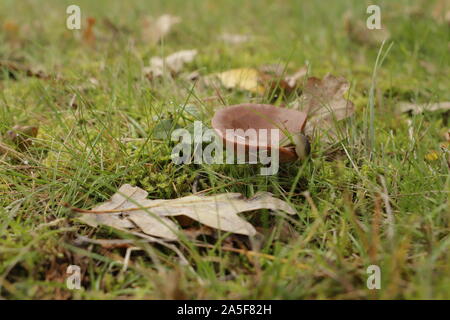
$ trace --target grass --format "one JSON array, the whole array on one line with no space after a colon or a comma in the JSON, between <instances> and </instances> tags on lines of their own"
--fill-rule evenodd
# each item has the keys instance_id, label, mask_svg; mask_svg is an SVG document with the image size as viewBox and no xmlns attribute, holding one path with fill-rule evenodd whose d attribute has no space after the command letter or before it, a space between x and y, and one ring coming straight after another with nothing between
<instances>
[{"instance_id":1,"label":"grass","mask_svg":"<svg viewBox=\"0 0 450 320\"><path fill-rule=\"evenodd\" d=\"M391 48L374 72L380 48L352 42L344 27L344 16L350 11L354 18L366 22L365 1L193 1L76 1L82 11L82 18L95 17L97 38L94 48L82 42L81 32L67 30L65 8L74 1L20 1L5 0L0 3L0 59L43 68L50 74L60 74L63 80L40 79L19 74L15 80L3 72L0 76L0 134L4 135L15 125L39 125L39 135L26 151L9 144L16 152L0 156L0 297L11 299L219 298L224 299L450 299L449 172L444 134L448 129L448 113L401 114L397 111L398 101L432 102L449 100L449 28L431 17L434 1L381 1L382 23L392 34L379 59ZM308 62L312 76L322 76L329 72L347 78L352 84L349 95L357 109L349 127L350 135L340 146L343 155L329 162L324 144L312 143L312 157L307 162L283 165L276 176L258 176L258 168L242 165L175 165L169 160L173 143L159 137L158 122L176 119L178 126L187 127L197 118L208 125L215 108L222 104L214 89L194 87L191 82L178 78L150 82L142 76L141 70L151 56L168 54L183 49L198 49L199 55L186 71L198 70L201 74L282 62L290 72ZM226 234L209 248L197 248L185 240L179 247L190 265L182 265L171 249L135 242L144 250L132 252L128 269L123 271L124 248L107 249L97 245L78 246L73 242L76 234L101 239L136 239L131 236L107 228L93 229L76 222L63 202L85 209L107 199L125 182L147 189L151 198L174 198L190 194L196 179L198 191L208 189L208 193L240 192L250 197L258 191L270 191L277 197L290 201L299 214L292 219L266 213L244 215L259 226L264 238L255 243L262 254L255 256L221 250ZM140 40L143 16L165 14L179 15L183 20L161 44L153 45ZM266 103L271 99L235 90L220 90L226 105L251 101ZM68 290L65 285L67 265L78 264L82 271L82 290ZM253 41L234 47L227 46L216 38L223 32L254 35ZM366 267L379 264L382 273L380 290L368 290ZM185 113L186 104L194 104L199 112L193 116ZM116 34L102 22L107 19L122 30ZM433 151L438 155L436 160L426 156ZM73 98L77 106L68 106Z\"/></svg>"}]
</instances>

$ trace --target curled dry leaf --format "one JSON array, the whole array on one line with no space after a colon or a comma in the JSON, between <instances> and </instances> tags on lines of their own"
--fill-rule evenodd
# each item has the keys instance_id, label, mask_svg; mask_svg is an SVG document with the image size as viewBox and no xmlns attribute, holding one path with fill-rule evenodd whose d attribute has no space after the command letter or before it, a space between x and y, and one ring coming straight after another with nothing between
<instances>
[{"instance_id":1,"label":"curled dry leaf","mask_svg":"<svg viewBox=\"0 0 450 320\"><path fill-rule=\"evenodd\" d=\"M144 20L143 25L142 34L142 38L144 42L148 42L152 44L156 44L168 34L171 30L173 26L181 22L181 18L168 14L164 14L156 19L148 18Z\"/></svg>"},{"instance_id":2,"label":"curled dry leaf","mask_svg":"<svg viewBox=\"0 0 450 320\"><path fill-rule=\"evenodd\" d=\"M446 111L450 110L450 101L445 101L447 102L441 102L425 104L403 102L399 104L399 108L400 112L404 113L405 112L409 112L413 114L420 114L424 112Z\"/></svg>"},{"instance_id":3,"label":"curled dry leaf","mask_svg":"<svg viewBox=\"0 0 450 320\"><path fill-rule=\"evenodd\" d=\"M198 196L194 195L170 200L152 200L146 199L148 193L144 190L127 184L122 186L116 194L108 201L83 214L79 220L91 226L104 225L123 230L139 229L143 234L158 237L169 240L177 240L180 227L167 217L180 216L186 216L209 227L227 232L252 236L256 234L255 227L236 214L242 212L263 209L279 210L291 214L295 214L295 210L285 202L275 198L269 193L260 193L249 199L244 199L240 193L228 193L210 196Z\"/></svg>"},{"instance_id":4,"label":"curled dry leaf","mask_svg":"<svg viewBox=\"0 0 450 320\"><path fill-rule=\"evenodd\" d=\"M158 57L152 57L150 60L150 65L144 68L143 71L144 74L149 80L159 77L163 76L165 69L173 76L179 73L183 68L186 63L192 62L197 54L197 50L183 50L174 53L164 58Z\"/></svg>"},{"instance_id":5,"label":"curled dry leaf","mask_svg":"<svg viewBox=\"0 0 450 320\"><path fill-rule=\"evenodd\" d=\"M305 134L310 135L315 131L320 131L323 133L322 138L324 142L328 141L336 135L333 128L336 121L342 120L352 115L355 109L353 103L345 98L344 95L349 89L349 83L344 77L338 77L328 74L322 79L312 77L308 78L303 89L303 94L293 104L294 108L301 111L306 112L308 116L308 120L305 126Z\"/></svg>"}]
</instances>

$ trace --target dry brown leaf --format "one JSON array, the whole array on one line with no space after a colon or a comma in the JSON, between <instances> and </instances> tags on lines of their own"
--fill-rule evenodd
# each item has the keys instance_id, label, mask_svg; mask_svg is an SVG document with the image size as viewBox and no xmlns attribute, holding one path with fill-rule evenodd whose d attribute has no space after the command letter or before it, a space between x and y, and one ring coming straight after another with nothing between
<instances>
[{"instance_id":1,"label":"dry brown leaf","mask_svg":"<svg viewBox=\"0 0 450 320\"><path fill-rule=\"evenodd\" d=\"M27 37L26 36L29 25L21 23L19 24L11 20L7 20L3 23L2 30L2 38L8 42L8 46L12 49L17 50L21 49L24 45L26 41Z\"/></svg>"},{"instance_id":2,"label":"dry brown leaf","mask_svg":"<svg viewBox=\"0 0 450 320\"><path fill-rule=\"evenodd\" d=\"M144 67L143 72L146 77L151 80L152 79L163 76L165 70L173 76L179 73L183 68L186 63L192 62L197 54L197 50L183 50L174 53L164 58L158 57L152 57L150 60L150 66Z\"/></svg>"},{"instance_id":3,"label":"dry brown leaf","mask_svg":"<svg viewBox=\"0 0 450 320\"><path fill-rule=\"evenodd\" d=\"M121 187L118 192L113 195L110 200L95 207L91 211L105 211L118 210L118 212L101 214L85 214L79 219L83 222L95 227L99 225L104 225L123 230L138 228L145 234L171 240L175 240L177 238L175 233L178 228L170 219L162 217L157 217L149 213L144 209L140 210L128 211L132 208L146 207L151 205L152 200L146 199L148 194L145 190L126 184Z\"/></svg>"},{"instance_id":4,"label":"dry brown leaf","mask_svg":"<svg viewBox=\"0 0 450 320\"><path fill-rule=\"evenodd\" d=\"M306 76L308 72L308 67L306 66L304 66L299 69L293 74L286 77L285 76L285 80L288 86L292 88L294 88L301 84L299 82Z\"/></svg>"},{"instance_id":5,"label":"dry brown leaf","mask_svg":"<svg viewBox=\"0 0 450 320\"><path fill-rule=\"evenodd\" d=\"M104 225L122 230L139 229L144 234L170 240L178 239L179 226L167 217L176 216L186 216L209 227L227 232L252 236L256 234L255 227L236 214L242 212L251 211L265 208L285 212L289 214L295 214L294 210L284 201L275 198L269 193L260 193L249 199L244 199L240 193L229 193L210 196L190 196L169 200L152 200L146 199L148 193L144 190L127 184L122 186L116 194L108 201L83 214L79 220L92 226Z\"/></svg>"},{"instance_id":6,"label":"dry brown leaf","mask_svg":"<svg viewBox=\"0 0 450 320\"><path fill-rule=\"evenodd\" d=\"M32 142L32 138L36 137L38 133L38 127L32 126L27 126L15 125L12 129L7 132L4 139L8 140L18 146L18 148L22 150L28 148L26 147L30 146Z\"/></svg>"},{"instance_id":7,"label":"dry brown leaf","mask_svg":"<svg viewBox=\"0 0 450 320\"><path fill-rule=\"evenodd\" d=\"M303 89L303 94L293 104L293 108L306 112L308 116L308 120L305 127L305 134L310 135L315 131L321 131L325 133L322 137L325 141L334 138L335 134L333 129L335 122L347 118L353 114L355 109L353 103L345 98L344 95L348 90L350 85L346 79L342 77L338 77L328 74L322 79L312 77L308 78Z\"/></svg>"},{"instance_id":8,"label":"dry brown leaf","mask_svg":"<svg viewBox=\"0 0 450 320\"><path fill-rule=\"evenodd\" d=\"M181 22L181 18L169 14L165 14L155 19L157 20L151 18L144 20L142 32L142 38L144 42L148 42L152 44L155 44L162 40L171 30L173 26Z\"/></svg>"},{"instance_id":9,"label":"dry brown leaf","mask_svg":"<svg viewBox=\"0 0 450 320\"><path fill-rule=\"evenodd\" d=\"M399 107L400 112L404 113L406 112L410 112L413 114L420 114L424 112L446 111L450 110L450 101L445 101L447 102L427 103L429 104L423 103L425 104L414 103L402 102L400 103L398 109Z\"/></svg>"}]
</instances>

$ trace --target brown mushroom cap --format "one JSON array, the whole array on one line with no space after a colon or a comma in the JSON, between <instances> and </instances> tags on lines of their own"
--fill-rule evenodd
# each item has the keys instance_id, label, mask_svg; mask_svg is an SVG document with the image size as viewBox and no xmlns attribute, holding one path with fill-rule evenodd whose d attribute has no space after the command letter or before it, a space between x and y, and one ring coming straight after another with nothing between
<instances>
[{"instance_id":1,"label":"brown mushroom cap","mask_svg":"<svg viewBox=\"0 0 450 320\"><path fill-rule=\"evenodd\" d=\"M257 135L257 139L249 137L230 141L234 143L235 147L239 144L244 146L247 152L249 147L256 147L270 150L270 129L280 129L279 141L286 139L286 135L299 133L303 131L306 122L307 114L294 110L263 104L240 104L227 107L217 111L212 120L212 126L220 137L227 143L226 129L243 129L244 131L251 128L256 129ZM294 148L282 147L278 147L280 159L281 162L297 160L297 156ZM267 136L260 136L261 132L257 129L267 129Z\"/></svg>"}]
</instances>

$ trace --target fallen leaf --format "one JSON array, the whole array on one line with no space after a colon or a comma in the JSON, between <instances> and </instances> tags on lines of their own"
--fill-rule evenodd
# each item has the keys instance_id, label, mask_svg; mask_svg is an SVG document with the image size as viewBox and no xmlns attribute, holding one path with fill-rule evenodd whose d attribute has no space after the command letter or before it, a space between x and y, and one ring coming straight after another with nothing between
<instances>
[{"instance_id":1,"label":"fallen leaf","mask_svg":"<svg viewBox=\"0 0 450 320\"><path fill-rule=\"evenodd\" d=\"M303 67L293 74L283 78L279 67L274 67L264 66L259 69L251 68L243 68L233 69L219 73L210 74L204 78L205 85L216 86L219 84L228 89L237 89L244 90L261 95L274 90L281 89L288 94L292 93L298 86L300 81L307 73L307 68ZM268 70L266 72L262 70Z\"/></svg>"},{"instance_id":2,"label":"fallen leaf","mask_svg":"<svg viewBox=\"0 0 450 320\"><path fill-rule=\"evenodd\" d=\"M144 233L150 235L172 240L177 238L175 232L178 228L170 219L163 217L158 217L148 213L146 209L130 211L129 210L133 208L146 207L152 205L152 201L145 198L149 195L145 190L129 185L123 185L118 192L113 195L110 200L96 207L91 211L104 211L119 210L119 212L100 214L85 214L79 219L83 222L91 226L96 227L100 225L105 225L122 230L133 229L137 227Z\"/></svg>"},{"instance_id":3,"label":"fallen leaf","mask_svg":"<svg viewBox=\"0 0 450 320\"><path fill-rule=\"evenodd\" d=\"M192 62L197 54L197 50L183 50L174 53L164 58L158 57L153 57L150 59L149 66L143 68L143 72L146 77L151 80L155 78L160 77L164 75L164 71L166 70L173 76L179 73L183 68L186 63Z\"/></svg>"},{"instance_id":4,"label":"fallen leaf","mask_svg":"<svg viewBox=\"0 0 450 320\"><path fill-rule=\"evenodd\" d=\"M125 231L138 229L144 234L170 240L178 240L178 234L181 230L177 224L167 217L186 216L209 227L227 232L252 236L256 234L255 228L249 223L237 215L237 213L262 209L267 209L283 211L289 214L295 214L295 210L285 202L275 198L269 193L259 193L250 199L244 199L240 193L227 193L210 196L199 196L195 195L169 200L152 200L146 199L148 193L143 189L126 184L122 186L116 194L108 201L88 211L77 209L83 213L79 220L93 227L104 225Z\"/></svg>"},{"instance_id":5,"label":"fallen leaf","mask_svg":"<svg viewBox=\"0 0 450 320\"><path fill-rule=\"evenodd\" d=\"M213 229L205 226L200 226L202 227L193 227L187 228L183 230L184 233L189 239L196 240L197 237L202 236L213 236L215 232L214 231Z\"/></svg>"},{"instance_id":6,"label":"fallen leaf","mask_svg":"<svg viewBox=\"0 0 450 320\"><path fill-rule=\"evenodd\" d=\"M225 88L229 89L238 88L236 89L246 90L255 93L263 94L265 92L265 88L259 82L260 77L260 73L258 70L251 68L241 68L237 69L233 69L219 73L212 74L205 77L206 84L211 84L218 80Z\"/></svg>"},{"instance_id":7,"label":"fallen leaf","mask_svg":"<svg viewBox=\"0 0 450 320\"><path fill-rule=\"evenodd\" d=\"M155 20L151 18L149 19L145 19L143 23L142 34L142 38L144 42L148 42L152 44L155 44L162 40L171 30L173 26L181 22L181 18L168 14L164 14Z\"/></svg>"},{"instance_id":8,"label":"fallen leaf","mask_svg":"<svg viewBox=\"0 0 450 320\"><path fill-rule=\"evenodd\" d=\"M323 141L328 141L335 138L334 126L336 122L349 117L354 113L354 107L353 103L344 97L344 93L348 91L350 85L346 79L342 77L338 77L328 74L322 79L312 77L308 78L303 89L303 93L293 104L293 108L307 113L308 117L305 127L305 133L310 136L314 131L318 131L322 132L322 137Z\"/></svg>"},{"instance_id":9,"label":"fallen leaf","mask_svg":"<svg viewBox=\"0 0 450 320\"><path fill-rule=\"evenodd\" d=\"M286 82L289 87L293 88L299 85L300 80L304 79L306 76L308 72L308 68L307 66L303 66L293 74L286 77L285 76L285 80Z\"/></svg>"},{"instance_id":10,"label":"fallen leaf","mask_svg":"<svg viewBox=\"0 0 450 320\"><path fill-rule=\"evenodd\" d=\"M23 150L30 146L32 142L32 138L36 137L38 133L38 127L32 126L24 126L16 125L10 130L6 133L5 138L7 140L8 140L18 146L19 149Z\"/></svg>"},{"instance_id":11,"label":"fallen leaf","mask_svg":"<svg viewBox=\"0 0 450 320\"><path fill-rule=\"evenodd\" d=\"M428 161L435 161L439 159L439 153L438 155L437 151L433 150L431 151L425 155L425 159Z\"/></svg>"},{"instance_id":12,"label":"fallen leaf","mask_svg":"<svg viewBox=\"0 0 450 320\"><path fill-rule=\"evenodd\" d=\"M423 103L425 104L414 103L404 102L400 103L398 107L400 111L400 112L404 113L406 112L410 112L413 114L420 114L424 112L446 111L450 110L450 101L445 101L447 102L428 103L430 104Z\"/></svg>"}]
</instances>

